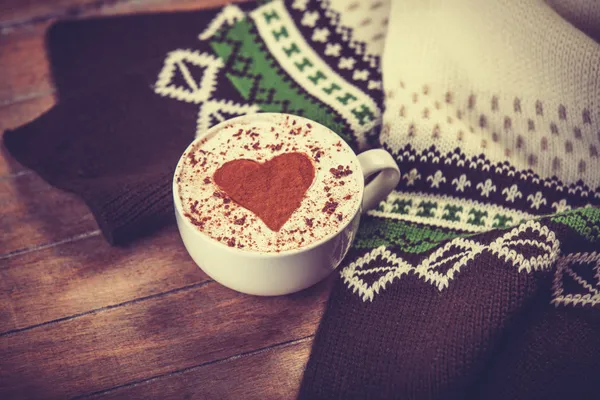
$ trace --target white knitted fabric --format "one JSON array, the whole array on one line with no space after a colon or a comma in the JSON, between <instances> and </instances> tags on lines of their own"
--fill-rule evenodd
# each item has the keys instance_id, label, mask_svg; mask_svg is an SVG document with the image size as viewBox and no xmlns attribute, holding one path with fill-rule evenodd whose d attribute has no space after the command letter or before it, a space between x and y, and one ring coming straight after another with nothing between
<instances>
[{"instance_id":1,"label":"white knitted fabric","mask_svg":"<svg viewBox=\"0 0 600 400\"><path fill-rule=\"evenodd\" d=\"M375 56L381 56L383 51L384 41L389 21L389 16L390 2L387 0L330 0L328 4L330 8L338 13L340 20L338 26L347 27L352 36L352 41L363 43L365 47L365 52Z\"/></svg>"},{"instance_id":2,"label":"white knitted fabric","mask_svg":"<svg viewBox=\"0 0 600 400\"><path fill-rule=\"evenodd\" d=\"M386 97L382 143L394 152L409 144L419 152L434 146L443 153L459 148L469 157L482 155L493 164L507 162L518 171L532 170L541 179L554 177L555 185L576 185L599 196L600 173L600 45L591 36L600 37L600 2L592 0L551 1L529 0L392 0L389 25L383 57L383 75Z\"/></svg>"}]
</instances>

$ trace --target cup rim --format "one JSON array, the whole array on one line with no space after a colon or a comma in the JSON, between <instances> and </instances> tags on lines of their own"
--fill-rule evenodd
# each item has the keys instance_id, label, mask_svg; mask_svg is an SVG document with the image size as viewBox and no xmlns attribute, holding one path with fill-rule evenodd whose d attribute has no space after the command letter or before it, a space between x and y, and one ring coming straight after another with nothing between
<instances>
[{"instance_id":1,"label":"cup rim","mask_svg":"<svg viewBox=\"0 0 600 400\"><path fill-rule=\"evenodd\" d=\"M224 126L230 124L235 124L241 121L258 118L263 120L271 118L283 118L287 117L299 119L304 123L309 123L319 127L319 129L325 130L338 137L343 145L354 156L355 162L360 168L360 163L355 153L345 140L329 128L317 122L302 116L284 113L270 112L261 112L253 114L247 114L229 119L221 122L211 127L201 136L195 137L193 141L186 147L179 159L173 175L172 184L173 200L176 212L185 225L195 233L228 251L253 257L279 257L293 255L302 253L318 247L332 239L341 233L355 220L357 214L361 213L362 205L362 199L364 195L364 176L361 182L359 196L361 200L355 210L352 217L341 227L334 232L314 242L307 246L278 252L268 252L252 250L246 250L228 246L196 228L184 214L179 196L179 189L177 183L177 177L180 170L184 156L191 147Z\"/></svg>"}]
</instances>

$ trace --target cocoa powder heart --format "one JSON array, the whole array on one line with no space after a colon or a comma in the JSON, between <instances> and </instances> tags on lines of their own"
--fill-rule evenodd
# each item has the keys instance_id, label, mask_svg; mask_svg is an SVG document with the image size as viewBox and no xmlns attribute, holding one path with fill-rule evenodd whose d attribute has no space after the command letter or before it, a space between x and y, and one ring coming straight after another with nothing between
<instances>
[{"instance_id":1,"label":"cocoa powder heart","mask_svg":"<svg viewBox=\"0 0 600 400\"><path fill-rule=\"evenodd\" d=\"M279 155L263 163L245 159L233 160L222 165L214 174L213 178L215 183L234 201L255 214L273 231L279 231L285 223L299 206L306 192L313 182L315 173L312 161L306 154L295 152Z\"/></svg>"}]
</instances>

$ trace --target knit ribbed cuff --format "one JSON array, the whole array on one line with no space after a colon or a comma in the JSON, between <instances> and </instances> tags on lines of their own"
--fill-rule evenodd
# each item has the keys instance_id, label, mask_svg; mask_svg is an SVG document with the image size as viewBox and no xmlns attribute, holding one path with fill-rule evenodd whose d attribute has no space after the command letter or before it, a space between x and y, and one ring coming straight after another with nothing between
<instances>
[{"instance_id":1,"label":"knit ribbed cuff","mask_svg":"<svg viewBox=\"0 0 600 400\"><path fill-rule=\"evenodd\" d=\"M84 200L94 215L106 239L112 244L123 244L145 235L174 220L171 191L172 174L180 156L194 136L197 110L194 105L176 104L153 94L149 79L141 75L131 74L115 80L93 92L64 100L41 117L26 126L5 133L4 141L7 148L17 161L33 170L51 185L74 193Z\"/></svg>"}]
</instances>

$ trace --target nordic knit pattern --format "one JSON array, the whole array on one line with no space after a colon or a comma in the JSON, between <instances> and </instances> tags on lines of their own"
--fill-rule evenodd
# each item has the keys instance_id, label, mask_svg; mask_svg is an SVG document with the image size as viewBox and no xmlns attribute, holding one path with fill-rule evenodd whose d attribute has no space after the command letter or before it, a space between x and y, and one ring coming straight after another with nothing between
<instances>
[{"instance_id":1,"label":"nordic knit pattern","mask_svg":"<svg viewBox=\"0 0 600 400\"><path fill-rule=\"evenodd\" d=\"M598 350L600 327L596 307L600 302L600 211L592 206L600 205L600 45L589 36L600 23L600 3L565 2L555 9L540 1L392 1L382 65L385 96L380 144L394 155L404 176L396 190L363 220L353 251L341 271L342 283L336 287L317 336L301 390L300 398L439 398L528 398L597 398L598 385L589 369L600 364L577 347Z\"/></svg>"},{"instance_id":2,"label":"nordic knit pattern","mask_svg":"<svg viewBox=\"0 0 600 400\"><path fill-rule=\"evenodd\" d=\"M211 126L229 117L261 111L270 112L283 112L307 116L332 128L357 148L364 148L380 124L382 96L382 85L379 65L385 29L383 22L387 6L382 1L368 14L378 19L376 24L369 20L359 20L360 5L350 4L344 0L331 3L305 0L296 0L288 4L278 0L263 5L245 15L236 5L227 6L199 36L200 40L209 43L212 51L201 52L193 49L178 49L168 54L155 86L155 93L182 101L200 105L196 135L202 135ZM242 104L215 97L219 90L217 84L219 75L228 79L246 101ZM353 29L343 22L358 24L360 35L370 38L369 45L352 37Z\"/></svg>"},{"instance_id":3,"label":"nordic knit pattern","mask_svg":"<svg viewBox=\"0 0 600 400\"><path fill-rule=\"evenodd\" d=\"M390 17L394 24L389 26L383 61L385 100L381 144L396 156L403 173L403 179L395 192L375 210L368 214L379 220L383 218L432 225L461 232L480 232L517 225L535 217L600 204L600 78L600 46L592 39L573 27L548 5L534 1L519 2L497 1L486 3L464 0L453 2L392 1Z\"/></svg>"}]
</instances>

